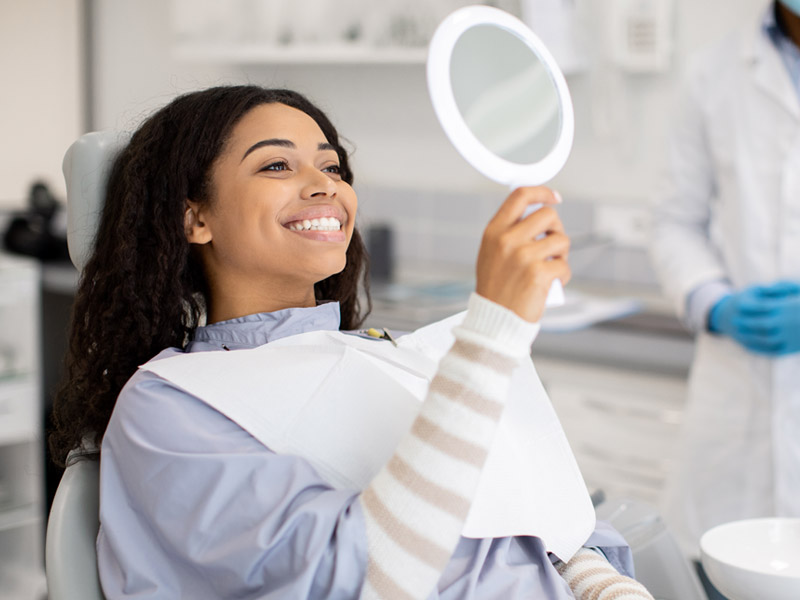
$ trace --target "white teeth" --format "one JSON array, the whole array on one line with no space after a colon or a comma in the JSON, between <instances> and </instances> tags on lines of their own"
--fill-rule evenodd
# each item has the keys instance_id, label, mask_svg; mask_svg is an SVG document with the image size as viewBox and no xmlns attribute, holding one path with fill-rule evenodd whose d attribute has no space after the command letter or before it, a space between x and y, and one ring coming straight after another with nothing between
<instances>
[{"instance_id":1,"label":"white teeth","mask_svg":"<svg viewBox=\"0 0 800 600\"><path fill-rule=\"evenodd\" d=\"M337 218L331 217L322 217L309 220L297 221L290 224L289 229L293 231L337 231L341 229L341 223Z\"/></svg>"}]
</instances>

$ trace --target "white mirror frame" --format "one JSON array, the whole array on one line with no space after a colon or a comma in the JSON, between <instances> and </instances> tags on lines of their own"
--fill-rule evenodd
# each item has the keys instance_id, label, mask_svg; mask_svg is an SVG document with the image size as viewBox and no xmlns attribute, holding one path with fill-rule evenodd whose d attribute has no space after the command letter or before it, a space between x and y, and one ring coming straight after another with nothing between
<instances>
[{"instance_id":1,"label":"white mirror frame","mask_svg":"<svg viewBox=\"0 0 800 600\"><path fill-rule=\"evenodd\" d=\"M565 79L555 60L540 39L519 19L499 9L487 6L467 6L452 13L439 25L430 42L427 63L427 77L429 93L436 114L447 136L458 151L474 168L490 179L514 188L525 185L541 185L553 178L565 164L570 154L574 135L574 113L570 93ZM513 163L498 156L481 143L465 122L457 105L451 84L450 67L452 52L461 35L467 30L477 25L493 25L513 33L531 49L543 63L556 87L561 113L561 128L555 147L540 161L527 164Z\"/></svg>"}]
</instances>

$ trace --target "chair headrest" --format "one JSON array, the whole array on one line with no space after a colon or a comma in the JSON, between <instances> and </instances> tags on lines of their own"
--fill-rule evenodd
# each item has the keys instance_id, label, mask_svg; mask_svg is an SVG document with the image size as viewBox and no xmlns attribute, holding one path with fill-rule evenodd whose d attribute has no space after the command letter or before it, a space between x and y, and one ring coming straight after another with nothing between
<instances>
[{"instance_id":1,"label":"chair headrest","mask_svg":"<svg viewBox=\"0 0 800 600\"><path fill-rule=\"evenodd\" d=\"M129 142L130 134L116 131L101 131L84 134L69 147L65 155L62 167L66 183L67 197L67 238L70 257L76 268L81 271L91 255L93 245L105 195L107 181L113 161L118 153Z\"/></svg>"}]
</instances>

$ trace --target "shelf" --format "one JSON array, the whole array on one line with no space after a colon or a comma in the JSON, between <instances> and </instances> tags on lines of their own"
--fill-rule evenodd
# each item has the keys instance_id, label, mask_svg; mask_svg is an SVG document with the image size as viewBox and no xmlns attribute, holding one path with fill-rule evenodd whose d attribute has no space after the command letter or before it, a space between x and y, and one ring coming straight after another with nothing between
<instances>
[{"instance_id":1,"label":"shelf","mask_svg":"<svg viewBox=\"0 0 800 600\"><path fill-rule=\"evenodd\" d=\"M340 45L278 46L267 43L228 43L184 42L173 46L172 54L174 59L183 62L222 64L280 64L357 65L372 64L423 65L427 58L427 47L401 47L357 45Z\"/></svg>"}]
</instances>

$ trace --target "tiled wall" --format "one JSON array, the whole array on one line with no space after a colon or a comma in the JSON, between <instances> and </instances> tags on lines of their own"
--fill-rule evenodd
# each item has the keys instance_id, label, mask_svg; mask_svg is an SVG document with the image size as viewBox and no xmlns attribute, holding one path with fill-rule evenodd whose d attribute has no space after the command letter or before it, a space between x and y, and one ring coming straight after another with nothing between
<instances>
[{"instance_id":1,"label":"tiled wall","mask_svg":"<svg viewBox=\"0 0 800 600\"><path fill-rule=\"evenodd\" d=\"M371 225L389 225L393 231L394 255L398 263L424 263L468 269L474 265L484 227L503 199L485 192L477 193L450 192L357 186L360 204L359 224L363 231L368 231ZM575 277L597 281L655 286L656 282L645 247L641 246L616 244L602 233L595 231L595 203L567 198L558 209L566 229L573 241L571 264Z\"/></svg>"},{"instance_id":2,"label":"tiled wall","mask_svg":"<svg viewBox=\"0 0 800 600\"><path fill-rule=\"evenodd\" d=\"M471 266L475 261L483 229L498 205L497 199L480 194L439 192L426 190L406 190L371 187L358 189L361 227L367 231L372 224L389 224L394 232L395 256L399 261L431 261L459 266Z\"/></svg>"}]
</instances>

